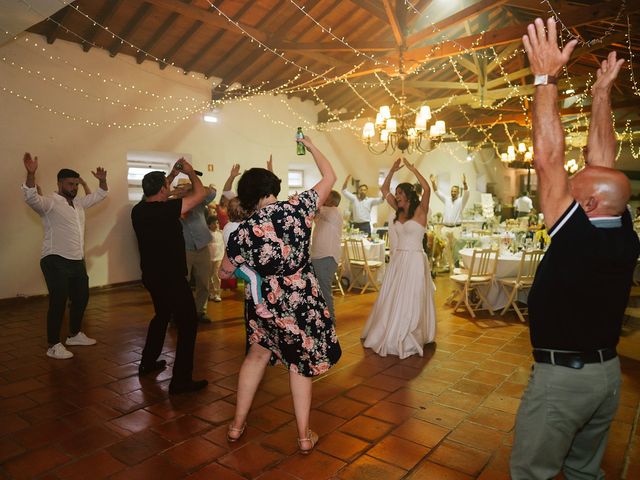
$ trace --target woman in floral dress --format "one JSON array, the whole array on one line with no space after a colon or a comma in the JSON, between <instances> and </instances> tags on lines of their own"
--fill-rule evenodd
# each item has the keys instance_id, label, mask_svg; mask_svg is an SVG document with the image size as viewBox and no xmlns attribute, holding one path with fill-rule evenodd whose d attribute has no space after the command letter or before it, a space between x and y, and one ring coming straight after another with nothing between
<instances>
[{"instance_id":1,"label":"woman in floral dress","mask_svg":"<svg viewBox=\"0 0 640 480\"><path fill-rule=\"evenodd\" d=\"M242 207L251 214L230 237L225 257L220 268L220 278L228 278L239 265L246 264L262 277L262 295L273 318L258 317L252 297L247 293L245 303L245 320L247 332L247 355L240 370L235 417L228 429L227 439L231 442L238 440L244 432L247 417L256 391L268 364L283 364L288 368L298 432L298 445L301 453L309 453L314 447L318 437L309 427L312 385L312 377L324 373L337 362L341 354L334 324L312 269L309 258L309 246L313 219L319 206L323 204L336 180L336 176L328 160L307 137L302 142L311 153L323 177L312 189L283 201L276 201L280 188L280 179L267 169L253 168L243 174L238 184L238 194Z\"/></svg>"}]
</instances>

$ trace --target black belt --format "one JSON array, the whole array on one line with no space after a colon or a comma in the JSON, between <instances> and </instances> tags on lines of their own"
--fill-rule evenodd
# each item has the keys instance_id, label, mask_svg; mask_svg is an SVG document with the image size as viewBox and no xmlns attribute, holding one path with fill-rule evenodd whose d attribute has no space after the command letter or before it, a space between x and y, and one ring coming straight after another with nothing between
<instances>
[{"instance_id":1,"label":"black belt","mask_svg":"<svg viewBox=\"0 0 640 480\"><path fill-rule=\"evenodd\" d=\"M605 348L606 349L584 352L564 352L560 351L533 349L533 356L536 362L557 365L577 369L581 369L585 364L600 363L607 361L616 357L617 353L615 349Z\"/></svg>"},{"instance_id":2,"label":"black belt","mask_svg":"<svg viewBox=\"0 0 640 480\"><path fill-rule=\"evenodd\" d=\"M449 227L457 227L463 225L460 223L456 223L458 224L443 224L444 226Z\"/></svg>"}]
</instances>

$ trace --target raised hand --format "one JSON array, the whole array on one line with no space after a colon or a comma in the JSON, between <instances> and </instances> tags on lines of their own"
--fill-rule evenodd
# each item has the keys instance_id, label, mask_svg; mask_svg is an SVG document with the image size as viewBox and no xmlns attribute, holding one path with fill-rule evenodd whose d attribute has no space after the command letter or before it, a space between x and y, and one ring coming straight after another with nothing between
<instances>
[{"instance_id":1,"label":"raised hand","mask_svg":"<svg viewBox=\"0 0 640 480\"><path fill-rule=\"evenodd\" d=\"M185 158L181 157L174 165L174 169L187 175L189 175L192 171L193 173L193 168L191 165Z\"/></svg>"},{"instance_id":2,"label":"raised hand","mask_svg":"<svg viewBox=\"0 0 640 480\"><path fill-rule=\"evenodd\" d=\"M240 175L240 165L238 164L233 164L231 168L230 175L230 177L234 178Z\"/></svg>"},{"instance_id":3,"label":"raised hand","mask_svg":"<svg viewBox=\"0 0 640 480\"><path fill-rule=\"evenodd\" d=\"M29 174L35 174L36 171L38 167L38 157L36 156L32 158L30 154L31 153L26 152L23 157L23 162L26 169Z\"/></svg>"},{"instance_id":4,"label":"raised hand","mask_svg":"<svg viewBox=\"0 0 640 480\"><path fill-rule=\"evenodd\" d=\"M273 173L273 165L272 154L270 154L269 159L267 162L267 170Z\"/></svg>"},{"instance_id":5,"label":"raised hand","mask_svg":"<svg viewBox=\"0 0 640 480\"><path fill-rule=\"evenodd\" d=\"M554 17L547 18L546 26L541 18L536 18L533 24L529 24L527 28L528 33L523 36L523 42L529 61L531 70L534 75L542 75L544 74L556 76L568 61L577 43L575 39L568 42L562 50L558 47L556 24Z\"/></svg>"},{"instance_id":6,"label":"raised hand","mask_svg":"<svg viewBox=\"0 0 640 480\"><path fill-rule=\"evenodd\" d=\"M91 172L94 177L100 181L105 181L107 177L107 171L103 168L98 166L95 172L93 171Z\"/></svg>"},{"instance_id":7,"label":"raised hand","mask_svg":"<svg viewBox=\"0 0 640 480\"><path fill-rule=\"evenodd\" d=\"M432 183L435 183L436 181L436 177L432 174L430 174L429 178Z\"/></svg>"},{"instance_id":8,"label":"raised hand","mask_svg":"<svg viewBox=\"0 0 640 480\"><path fill-rule=\"evenodd\" d=\"M624 59L616 59L616 51L609 52L608 58L602 61L601 65L596 74L597 78L591 88L592 94L596 94L599 90L608 94L610 91L614 82L618 75L625 61Z\"/></svg>"},{"instance_id":9,"label":"raised hand","mask_svg":"<svg viewBox=\"0 0 640 480\"><path fill-rule=\"evenodd\" d=\"M298 142L302 143L304 144L306 148L310 150L314 145L311 139L308 135L306 135L302 138L297 138L296 136L295 141Z\"/></svg>"},{"instance_id":10,"label":"raised hand","mask_svg":"<svg viewBox=\"0 0 640 480\"><path fill-rule=\"evenodd\" d=\"M402 160L404 164L408 169L410 171L414 173L415 173L416 169L414 164L410 162L404 157L403 156Z\"/></svg>"}]
</instances>

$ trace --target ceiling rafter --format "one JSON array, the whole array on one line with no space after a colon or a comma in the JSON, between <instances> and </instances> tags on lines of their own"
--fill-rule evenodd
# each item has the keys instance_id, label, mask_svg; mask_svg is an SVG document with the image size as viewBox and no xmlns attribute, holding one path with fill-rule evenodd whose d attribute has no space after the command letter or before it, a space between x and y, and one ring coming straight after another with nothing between
<instances>
[{"instance_id":1,"label":"ceiling rafter","mask_svg":"<svg viewBox=\"0 0 640 480\"><path fill-rule=\"evenodd\" d=\"M132 31L151 13L152 9L151 4L144 2L138 9L135 14L127 23L123 29L119 32L118 36L122 38L127 38ZM113 57L118 54L123 46L123 42L119 38L115 38L108 49L110 56Z\"/></svg>"},{"instance_id":2,"label":"ceiling rafter","mask_svg":"<svg viewBox=\"0 0 640 480\"><path fill-rule=\"evenodd\" d=\"M51 16L50 24L44 34L47 40L47 44L53 44L57 37L60 29L63 24L65 20L70 14L73 10L70 6L68 6L58 11Z\"/></svg>"},{"instance_id":3,"label":"ceiling rafter","mask_svg":"<svg viewBox=\"0 0 640 480\"><path fill-rule=\"evenodd\" d=\"M95 23L86 30L83 36L84 40L82 46L84 52L88 52L91 48L96 37L102 30L101 25L105 25L116 12L123 0L108 0L104 5L97 18L97 22Z\"/></svg>"}]
</instances>

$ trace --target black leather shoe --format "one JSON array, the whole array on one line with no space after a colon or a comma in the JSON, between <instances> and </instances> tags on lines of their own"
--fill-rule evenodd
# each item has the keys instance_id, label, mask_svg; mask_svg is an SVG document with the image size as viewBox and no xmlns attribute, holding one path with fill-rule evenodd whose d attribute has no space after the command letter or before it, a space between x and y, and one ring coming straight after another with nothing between
<instances>
[{"instance_id":1,"label":"black leather shoe","mask_svg":"<svg viewBox=\"0 0 640 480\"><path fill-rule=\"evenodd\" d=\"M208 380L192 380L185 383L175 383L171 382L169 386L169 394L178 394L198 391L204 388L208 385Z\"/></svg>"},{"instance_id":2,"label":"black leather shoe","mask_svg":"<svg viewBox=\"0 0 640 480\"><path fill-rule=\"evenodd\" d=\"M166 361L164 360L159 360L148 366L144 366L143 364L140 364L139 369L138 368L139 375L144 375L164 369L166 366Z\"/></svg>"}]
</instances>

